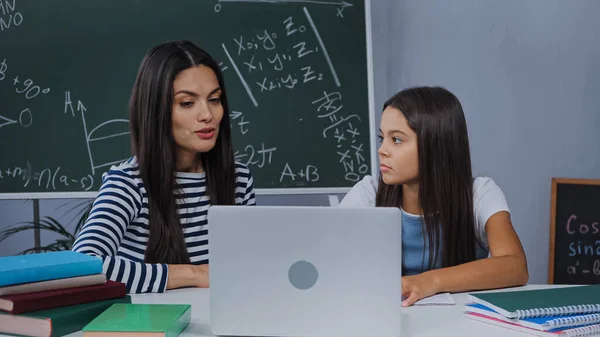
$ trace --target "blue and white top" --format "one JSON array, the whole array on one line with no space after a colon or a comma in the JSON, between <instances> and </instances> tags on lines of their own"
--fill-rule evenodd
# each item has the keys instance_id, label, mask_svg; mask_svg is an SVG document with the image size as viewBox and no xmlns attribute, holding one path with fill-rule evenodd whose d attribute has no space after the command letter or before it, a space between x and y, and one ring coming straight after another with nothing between
<instances>
[{"instance_id":1,"label":"blue and white top","mask_svg":"<svg viewBox=\"0 0 600 337\"><path fill-rule=\"evenodd\" d=\"M502 191L490 177L475 177L473 184L473 200L475 227L475 232L480 245L476 246L476 259L489 257L489 251L485 226L489 218L496 213L502 211L509 211L508 204ZM412 275L421 273L427 270L430 257L427 237L422 216L408 213L402 209L402 256L404 271L404 275ZM340 204L341 207L375 207L376 196L378 185L378 178L367 175L353 187ZM441 259L443 247L441 241L438 250L438 260L433 262L433 269L440 268L442 263Z\"/></svg>"},{"instance_id":2,"label":"blue and white top","mask_svg":"<svg viewBox=\"0 0 600 337\"><path fill-rule=\"evenodd\" d=\"M133 157L127 161L111 168L108 172L103 174L103 181L88 218L77 237L72 249L77 252L97 256L103 259L103 271L108 279L126 284L128 293L165 292L168 278L168 266L164 264L144 264L144 256L149 237L149 220L148 200L136 158ZM176 172L176 181L179 191L174 191L177 196L178 213L191 263L196 265L207 264L209 260L207 211L210 205L209 197L206 192L206 180L205 173L190 173ZM239 205L255 205L254 182L248 167L240 163L236 163L235 170L236 183L235 190L235 203Z\"/></svg>"}]
</instances>

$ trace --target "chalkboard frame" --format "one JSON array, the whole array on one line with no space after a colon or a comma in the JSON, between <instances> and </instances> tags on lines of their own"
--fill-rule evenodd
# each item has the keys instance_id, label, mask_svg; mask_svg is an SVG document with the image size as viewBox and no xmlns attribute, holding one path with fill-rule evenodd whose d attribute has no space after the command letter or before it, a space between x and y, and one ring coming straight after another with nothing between
<instances>
[{"instance_id":1,"label":"chalkboard frame","mask_svg":"<svg viewBox=\"0 0 600 337\"><path fill-rule=\"evenodd\" d=\"M555 260L556 226L557 198L558 184L581 185L600 185L600 179L565 178L552 178L551 197L551 207L550 230L549 260L548 267L548 284L554 284L554 274L555 268L554 264Z\"/></svg>"},{"instance_id":2,"label":"chalkboard frame","mask_svg":"<svg viewBox=\"0 0 600 337\"><path fill-rule=\"evenodd\" d=\"M374 85L373 51L372 32L371 0L361 0L364 2L365 14L365 29L367 82L368 108L369 126L370 174L374 176L378 173L377 158L377 147L375 118ZM95 198L99 191L75 192L17 192L3 193L0 190L0 200L19 199L62 199ZM351 187L317 187L313 188L293 187L289 188L256 188L256 195L286 195L309 194L323 194L327 195L344 194L350 191Z\"/></svg>"}]
</instances>

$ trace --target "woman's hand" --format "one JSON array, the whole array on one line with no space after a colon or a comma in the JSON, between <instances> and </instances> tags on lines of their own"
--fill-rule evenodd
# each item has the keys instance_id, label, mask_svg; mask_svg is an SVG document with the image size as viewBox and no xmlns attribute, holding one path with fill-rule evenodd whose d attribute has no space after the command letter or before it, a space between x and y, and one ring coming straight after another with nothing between
<instances>
[{"instance_id":1,"label":"woman's hand","mask_svg":"<svg viewBox=\"0 0 600 337\"><path fill-rule=\"evenodd\" d=\"M412 276L408 276L402 277L402 294L403 298L407 298L402 302L402 307L406 307L410 306L420 299L434 295L438 292L436 282L430 273L425 272L421 274Z\"/></svg>"},{"instance_id":2,"label":"woman's hand","mask_svg":"<svg viewBox=\"0 0 600 337\"><path fill-rule=\"evenodd\" d=\"M195 278L197 283L196 286L200 288L209 288L209 267L208 263L203 265L197 265L191 266L196 270L194 270L196 274Z\"/></svg>"},{"instance_id":3,"label":"woman's hand","mask_svg":"<svg viewBox=\"0 0 600 337\"><path fill-rule=\"evenodd\" d=\"M167 289L174 289L184 287L190 287L209 288L209 268L208 264L202 265L178 264L170 264L168 267L168 273Z\"/></svg>"}]
</instances>

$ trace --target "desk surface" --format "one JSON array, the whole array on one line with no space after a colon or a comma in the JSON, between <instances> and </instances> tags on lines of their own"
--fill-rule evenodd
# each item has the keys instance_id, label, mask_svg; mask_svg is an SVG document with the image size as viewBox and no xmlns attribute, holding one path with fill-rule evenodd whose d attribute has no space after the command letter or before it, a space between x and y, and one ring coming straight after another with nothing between
<instances>
[{"instance_id":1,"label":"desk surface","mask_svg":"<svg viewBox=\"0 0 600 337\"><path fill-rule=\"evenodd\" d=\"M451 294L457 304L450 306L415 306L403 308L402 319L402 337L457 336L458 337L481 336L491 337L532 336L523 333L468 319L463 313L463 307L466 301L466 293ZM186 303L192 305L192 321L180 337L194 337L214 336L211 332L209 324L209 289L192 289L188 288L169 291L163 294L146 294L132 295L132 303L164 303L177 304ZM496 291L539 289L543 288L556 287L551 285L528 285L524 287L505 289ZM81 331L65 336L68 337L81 337Z\"/></svg>"}]
</instances>

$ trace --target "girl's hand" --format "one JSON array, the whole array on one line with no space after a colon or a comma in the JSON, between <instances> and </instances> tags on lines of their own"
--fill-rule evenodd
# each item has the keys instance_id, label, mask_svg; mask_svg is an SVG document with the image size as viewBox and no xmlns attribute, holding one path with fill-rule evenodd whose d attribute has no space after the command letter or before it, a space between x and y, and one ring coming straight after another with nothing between
<instances>
[{"instance_id":1,"label":"girl's hand","mask_svg":"<svg viewBox=\"0 0 600 337\"><path fill-rule=\"evenodd\" d=\"M402 277L402 297L406 299L402 302L402 306L406 307L410 306L420 299L431 296L437 293L437 288L435 280L431 277L431 273L426 272L418 275Z\"/></svg>"}]
</instances>

